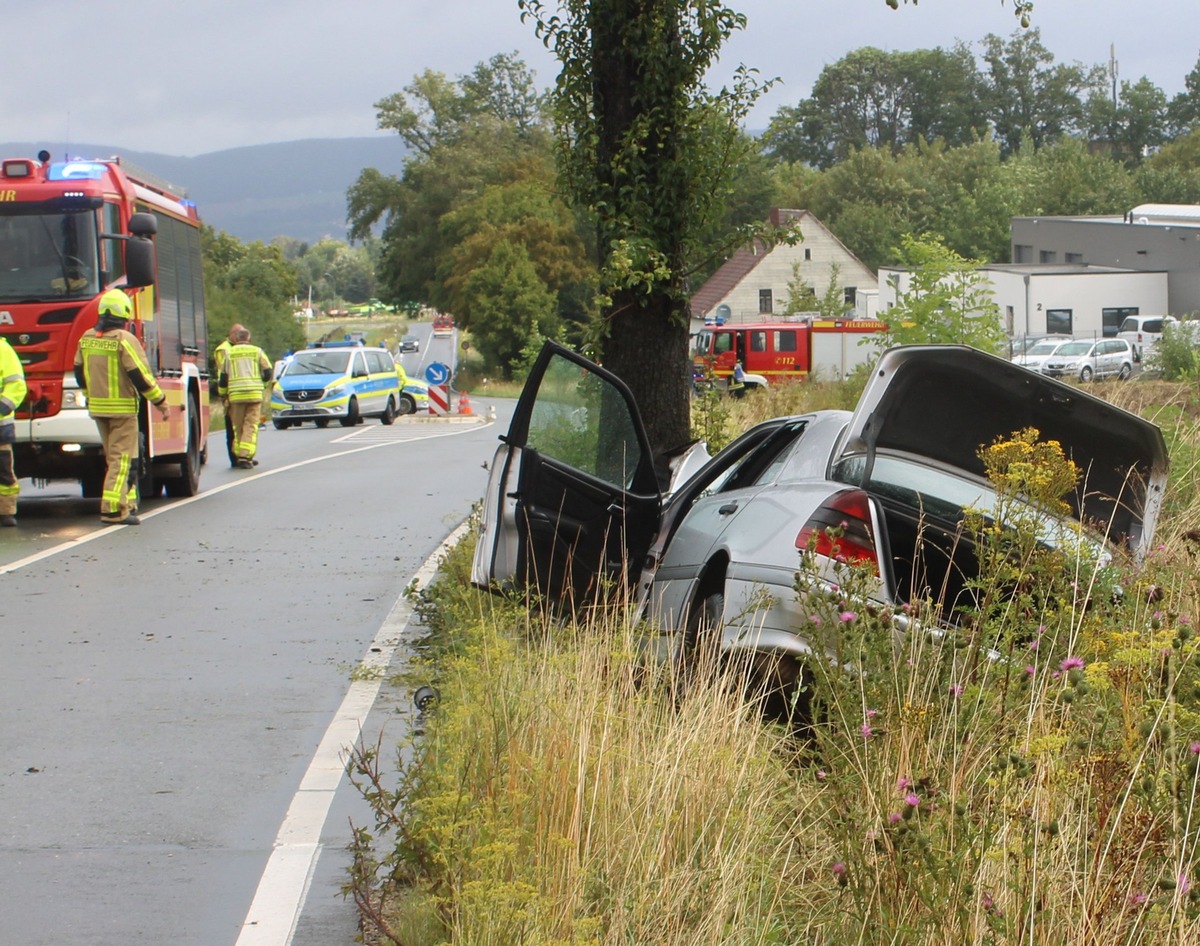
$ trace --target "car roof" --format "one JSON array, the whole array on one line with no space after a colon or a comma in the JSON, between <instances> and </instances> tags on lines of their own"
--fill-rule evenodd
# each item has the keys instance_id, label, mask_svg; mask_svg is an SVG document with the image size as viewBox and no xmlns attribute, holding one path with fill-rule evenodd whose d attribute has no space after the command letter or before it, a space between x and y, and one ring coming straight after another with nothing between
<instances>
[{"instance_id":1,"label":"car roof","mask_svg":"<svg viewBox=\"0 0 1200 946\"><path fill-rule=\"evenodd\" d=\"M1158 426L1074 387L975 349L954 344L894 347L883 354L875 367L839 447L839 456L886 451L923 457L981 480L986 476L979 449L1027 427L1037 428L1043 440L1057 440L1086 477L1081 496L1067 498L1075 518L1108 526L1117 537L1150 540L1165 485L1168 460L1164 438Z\"/></svg>"}]
</instances>

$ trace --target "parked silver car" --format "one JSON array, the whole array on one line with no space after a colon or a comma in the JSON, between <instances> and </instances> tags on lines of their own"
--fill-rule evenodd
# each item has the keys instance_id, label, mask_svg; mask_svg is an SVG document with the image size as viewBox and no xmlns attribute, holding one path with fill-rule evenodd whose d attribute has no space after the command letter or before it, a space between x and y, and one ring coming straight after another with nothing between
<instances>
[{"instance_id":1,"label":"parked silver car","mask_svg":"<svg viewBox=\"0 0 1200 946\"><path fill-rule=\"evenodd\" d=\"M491 469L471 581L479 587L529 590L554 600L584 604L612 587L634 589L644 617L661 631L661 653L674 656L700 629L719 628L721 648L806 658L808 611L796 589L801 552L811 541L832 575L828 527L841 527L838 555L874 563L878 576L871 599L887 606L930 597L950 609L970 600L975 557L961 527L964 508L987 508L994 499L978 449L1027 426L1058 442L1085 474L1087 490L1070 499L1072 516L1109 542L1138 554L1151 542L1168 469L1165 443L1158 427L1080 390L964 346L906 346L883 353L854 412L831 410L778 418L756 425L663 496L668 472L652 453L631 394L621 380L563 347L547 342L527 382ZM689 470L686 454L676 469Z\"/></svg>"},{"instance_id":2,"label":"parked silver car","mask_svg":"<svg viewBox=\"0 0 1200 946\"><path fill-rule=\"evenodd\" d=\"M1076 340L1060 346L1041 366L1041 373L1056 378L1071 378L1084 382L1096 379L1114 377L1124 380L1133 374L1134 358L1133 350L1128 340L1121 338L1103 338L1094 340Z\"/></svg>"},{"instance_id":3,"label":"parked silver car","mask_svg":"<svg viewBox=\"0 0 1200 946\"><path fill-rule=\"evenodd\" d=\"M1068 336L1047 336L1040 339L1022 353L1013 356L1010 360L1014 363L1033 370L1038 371L1057 351L1061 346L1073 340Z\"/></svg>"}]
</instances>

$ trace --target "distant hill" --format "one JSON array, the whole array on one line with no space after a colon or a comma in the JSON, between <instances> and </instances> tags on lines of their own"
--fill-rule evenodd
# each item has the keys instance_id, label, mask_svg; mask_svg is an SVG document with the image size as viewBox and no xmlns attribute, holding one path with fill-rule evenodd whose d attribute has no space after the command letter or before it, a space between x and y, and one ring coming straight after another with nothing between
<instances>
[{"instance_id":1,"label":"distant hill","mask_svg":"<svg viewBox=\"0 0 1200 946\"><path fill-rule=\"evenodd\" d=\"M284 235L312 243L326 237L346 239L346 192L364 168L373 167L385 174L401 175L406 149L398 136L337 139L312 139L245 147L186 157L132 151L109 145L38 143L0 143L0 157L32 157L45 147L57 161L69 157L93 158L117 155L185 189L198 208L202 221L243 241L267 240Z\"/></svg>"}]
</instances>

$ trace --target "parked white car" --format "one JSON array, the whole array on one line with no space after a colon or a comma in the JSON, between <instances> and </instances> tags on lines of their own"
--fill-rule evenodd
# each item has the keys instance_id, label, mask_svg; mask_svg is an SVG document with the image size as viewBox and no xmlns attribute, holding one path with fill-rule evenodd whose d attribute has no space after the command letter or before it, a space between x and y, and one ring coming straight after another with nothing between
<instances>
[{"instance_id":1,"label":"parked white car","mask_svg":"<svg viewBox=\"0 0 1200 946\"><path fill-rule=\"evenodd\" d=\"M1141 362L1147 353L1152 351L1162 336L1165 325L1177 323L1173 316L1155 315L1135 315L1126 317L1119 329L1117 337L1126 339L1130 342L1136 362Z\"/></svg>"},{"instance_id":2,"label":"parked white car","mask_svg":"<svg viewBox=\"0 0 1200 946\"><path fill-rule=\"evenodd\" d=\"M1115 377L1124 380L1133 374L1134 358L1133 349L1128 340L1119 337L1093 340L1076 340L1060 345L1040 368L1042 373L1051 377L1067 379L1073 378L1084 382L1096 379Z\"/></svg>"},{"instance_id":3,"label":"parked white car","mask_svg":"<svg viewBox=\"0 0 1200 946\"><path fill-rule=\"evenodd\" d=\"M1039 340L1023 353L1011 357L1011 362L1038 372L1050 357L1063 345L1073 340L1068 336L1048 336Z\"/></svg>"}]
</instances>

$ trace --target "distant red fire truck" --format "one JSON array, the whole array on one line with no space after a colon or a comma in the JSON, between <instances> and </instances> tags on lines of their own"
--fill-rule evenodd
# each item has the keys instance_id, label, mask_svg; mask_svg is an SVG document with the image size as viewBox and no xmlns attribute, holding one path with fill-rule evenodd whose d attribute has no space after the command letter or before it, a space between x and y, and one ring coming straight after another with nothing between
<instances>
[{"instance_id":1,"label":"distant red fire truck","mask_svg":"<svg viewBox=\"0 0 1200 946\"><path fill-rule=\"evenodd\" d=\"M447 336L453 334L455 326L453 317L447 314L442 313L438 313L433 316L432 327L433 336Z\"/></svg>"},{"instance_id":2,"label":"distant red fire truck","mask_svg":"<svg viewBox=\"0 0 1200 946\"><path fill-rule=\"evenodd\" d=\"M180 190L116 159L53 162L44 150L35 158L8 158L0 162L0 332L19 354L30 391L16 414L17 440L13 447L17 475L42 480L77 479L85 497L100 496L105 468L98 432L72 373L79 337L96 322L99 296L113 286L128 290L135 315L129 327L140 339L172 409L166 422L142 405L139 490L143 497L157 495L163 488L176 497L197 493L208 425L206 320L201 265L200 223L195 207Z\"/></svg>"},{"instance_id":3,"label":"distant red fire truck","mask_svg":"<svg viewBox=\"0 0 1200 946\"><path fill-rule=\"evenodd\" d=\"M732 375L735 362L740 359L746 374L759 376L768 383L814 376L828 380L843 379L859 365L868 361L877 353L877 348L863 341L888 328L886 323L873 320L821 320L803 319L794 321L782 320L752 323L707 324L694 338L692 350L695 369L726 379ZM748 379L748 385L756 383L757 379Z\"/></svg>"}]
</instances>

